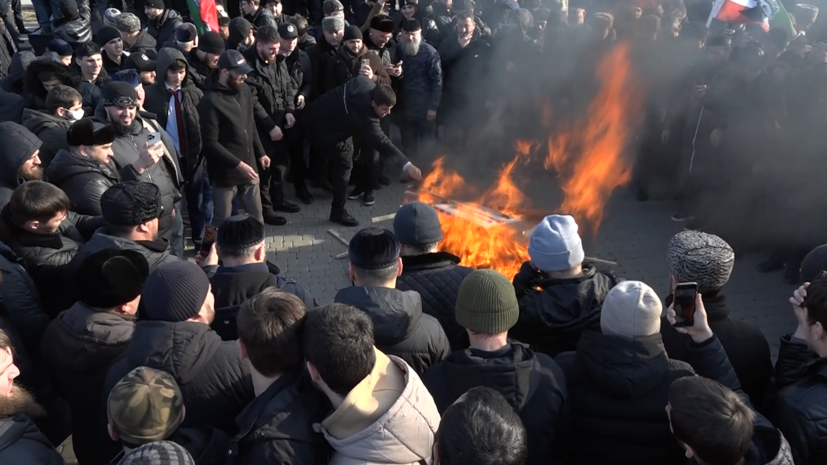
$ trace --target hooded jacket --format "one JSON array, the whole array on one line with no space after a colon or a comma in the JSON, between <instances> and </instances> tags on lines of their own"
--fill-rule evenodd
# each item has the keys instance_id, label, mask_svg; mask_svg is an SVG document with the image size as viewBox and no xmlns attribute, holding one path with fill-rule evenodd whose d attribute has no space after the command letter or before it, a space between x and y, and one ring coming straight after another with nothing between
<instances>
[{"instance_id":1,"label":"hooded jacket","mask_svg":"<svg viewBox=\"0 0 827 465\"><path fill-rule=\"evenodd\" d=\"M49 114L46 110L34 110L27 108L23 110L21 124L37 136L42 142L40 149L39 157L41 161L41 169L46 170L58 152L62 149L68 147L67 140L67 133L73 122L67 119Z\"/></svg>"},{"instance_id":2,"label":"hooded jacket","mask_svg":"<svg viewBox=\"0 0 827 465\"><path fill-rule=\"evenodd\" d=\"M28 416L23 414L19 414L12 417L0 419L0 463L7 464L63 465L64 461L48 440L39 430Z\"/></svg>"},{"instance_id":3,"label":"hooded jacket","mask_svg":"<svg viewBox=\"0 0 827 465\"><path fill-rule=\"evenodd\" d=\"M323 436L313 429L313 425L322 421L330 411L331 407L329 400L322 392L313 386L308 374L301 369L284 373L262 393L255 398L237 417L238 433L230 442L227 465L269 464L325 465L330 454L330 449Z\"/></svg>"},{"instance_id":4,"label":"hooded jacket","mask_svg":"<svg viewBox=\"0 0 827 465\"><path fill-rule=\"evenodd\" d=\"M162 203L164 210L159 222L159 230L163 236L173 225L172 213L175 205L182 197L179 190L183 182L179 168L175 148L166 131L155 121L142 115L139 111L130 127L124 134L119 133L116 127L116 137L112 147L114 155L112 159L123 181L134 180L153 183L159 188L162 198ZM160 132L162 141L166 148L165 152L161 159L142 174L138 174L132 166L138 159L148 136L151 132ZM95 117L99 122L108 123L108 116L105 108L101 103L96 110Z\"/></svg>"},{"instance_id":5,"label":"hooded jacket","mask_svg":"<svg viewBox=\"0 0 827 465\"><path fill-rule=\"evenodd\" d=\"M466 330L456 322L455 311L455 305L459 287L464 278L473 271L471 268L459 266L460 258L447 252L438 252L414 256L402 256L403 268L402 274L397 278L397 289L404 291L415 291L420 294L423 311L437 319L445 332L452 350L460 350L468 347L469 339Z\"/></svg>"},{"instance_id":6,"label":"hooded jacket","mask_svg":"<svg viewBox=\"0 0 827 465\"><path fill-rule=\"evenodd\" d=\"M328 465L371 465L376 464L417 465L430 462L434 443L434 436L438 428L440 417L433 400L417 374L400 358L376 350L376 362L370 374L346 396L342 405L317 427L335 451ZM339 432L353 430L352 425L365 422L365 410L374 411L377 405L380 410L373 412L375 420L360 431L339 438ZM401 391L395 401L387 405L387 393L390 389Z\"/></svg>"},{"instance_id":7,"label":"hooded jacket","mask_svg":"<svg viewBox=\"0 0 827 465\"><path fill-rule=\"evenodd\" d=\"M399 357L410 365L417 374L423 373L431 366L447 358L450 353L450 346L442 328L434 317L422 313L422 306L419 294L412 291L401 291L396 289L379 287L359 287L353 286L339 290L333 302L351 305L367 313L374 325L374 336L376 347L383 352Z\"/></svg>"},{"instance_id":8,"label":"hooded jacket","mask_svg":"<svg viewBox=\"0 0 827 465\"><path fill-rule=\"evenodd\" d=\"M553 450L556 432L564 428L564 410L567 396L564 376L562 370L551 358L544 354L536 354L525 345L513 341L498 351L488 352L472 349L456 350L446 359L430 368L421 379L433 397L438 409L441 414L461 396L472 388L480 386L489 387L502 394L519 415L528 434L528 455L526 465L547 464Z\"/></svg>"},{"instance_id":9,"label":"hooded jacket","mask_svg":"<svg viewBox=\"0 0 827 465\"><path fill-rule=\"evenodd\" d=\"M81 87L81 79L70 71L68 67L45 56L42 56L35 60L26 68L25 75L25 97L27 100L27 108L34 110L46 110L45 101L48 91L44 88L42 83L38 76L42 73L48 73L56 76L60 83L74 88L79 91Z\"/></svg>"},{"instance_id":10,"label":"hooded jacket","mask_svg":"<svg viewBox=\"0 0 827 465\"><path fill-rule=\"evenodd\" d=\"M668 402L669 387L675 379L693 375L693 369L684 362L669 360L664 349L660 334L630 339L586 330L578 343L576 352L562 353L555 359L563 370L570 399L571 421L570 436L565 435L558 441L560 454L570 456L561 463L610 464L646 463L664 465L685 463L684 451L672 436L665 408Z\"/></svg>"},{"instance_id":11,"label":"hooded jacket","mask_svg":"<svg viewBox=\"0 0 827 465\"><path fill-rule=\"evenodd\" d=\"M0 87L7 92L14 93L22 95L24 93L26 70L31 63L37 59L36 55L32 51L22 50L14 54L7 74L0 82Z\"/></svg>"},{"instance_id":12,"label":"hooded jacket","mask_svg":"<svg viewBox=\"0 0 827 465\"><path fill-rule=\"evenodd\" d=\"M55 21L53 25L54 37L64 40L70 44L77 44L92 41L91 9L89 0L77 0L78 14L72 17L65 17Z\"/></svg>"},{"instance_id":13,"label":"hooded jacket","mask_svg":"<svg viewBox=\"0 0 827 465\"><path fill-rule=\"evenodd\" d=\"M159 48L170 39L174 37L175 30L183 21L179 13L175 10L167 7L158 19L149 21L146 29L146 33L155 39L157 48ZM158 76L161 76L161 81L165 75L158 72Z\"/></svg>"},{"instance_id":14,"label":"hooded jacket","mask_svg":"<svg viewBox=\"0 0 827 465\"><path fill-rule=\"evenodd\" d=\"M4 243L0 242L0 299L21 340L26 352L32 357L39 357L41 340L51 320L43 308L36 285L25 269L23 260L14 253L9 246Z\"/></svg>"},{"instance_id":15,"label":"hooded jacket","mask_svg":"<svg viewBox=\"0 0 827 465\"><path fill-rule=\"evenodd\" d=\"M520 314L518 321L509 332L510 337L530 345L538 351L553 356L565 352L575 350L581 335L586 330L600 330L600 314L603 302L609 291L621 280L613 275L597 271L593 266L583 264L583 271L579 276L563 279L547 278L535 271L527 261L513 280L516 294L519 300Z\"/></svg>"},{"instance_id":16,"label":"hooded jacket","mask_svg":"<svg viewBox=\"0 0 827 465\"><path fill-rule=\"evenodd\" d=\"M197 107L203 95L202 91L192 84L189 79L184 79L180 93L184 125L183 129L186 145L186 153L178 153L182 159L181 168L186 178L192 177L203 160L202 149L202 139L200 129L200 122ZM186 59L180 51L174 48L165 47L160 49L156 63L156 83L146 88L146 96L144 106L146 111L154 113L160 126L166 129L170 115L170 101L173 96L165 81L166 71L177 59L186 63Z\"/></svg>"},{"instance_id":17,"label":"hooded jacket","mask_svg":"<svg viewBox=\"0 0 827 465\"><path fill-rule=\"evenodd\" d=\"M19 172L24 163L31 158L35 151L39 150L42 145L42 141L27 130L16 124L5 123L0 125L0 146L4 149L0 157L0 210L7 205L13 192L24 180L19 176Z\"/></svg>"},{"instance_id":18,"label":"hooded jacket","mask_svg":"<svg viewBox=\"0 0 827 465\"><path fill-rule=\"evenodd\" d=\"M75 154L66 149L61 149L46 172L46 180L62 189L69 197L71 211L85 215L101 215L100 199L106 190L120 181L120 177L113 164L105 164L87 157Z\"/></svg>"},{"instance_id":19,"label":"hooded jacket","mask_svg":"<svg viewBox=\"0 0 827 465\"><path fill-rule=\"evenodd\" d=\"M5 122L21 122L22 112L25 108L25 101L20 95L0 89L0 123Z\"/></svg>"},{"instance_id":20,"label":"hooded jacket","mask_svg":"<svg viewBox=\"0 0 827 465\"><path fill-rule=\"evenodd\" d=\"M72 307L62 313L49 325L42 343L43 359L60 395L69 403L72 414L72 439L75 453L81 463L97 463L97 439L98 421L101 416L102 396L105 378L109 369L122 355L131 341L135 326L134 317L130 317L95 311L81 302L76 302Z\"/></svg>"},{"instance_id":21,"label":"hooded jacket","mask_svg":"<svg viewBox=\"0 0 827 465\"><path fill-rule=\"evenodd\" d=\"M371 68L374 73L373 81L378 85L391 85L391 80L382 62L382 59L376 53L371 53L367 47L363 46L355 56L350 54L346 46L342 45L330 62L327 69L327 75L322 77L324 80L323 88L330 89L336 88L356 76L360 74L361 64L362 60L367 59Z\"/></svg>"}]
</instances>

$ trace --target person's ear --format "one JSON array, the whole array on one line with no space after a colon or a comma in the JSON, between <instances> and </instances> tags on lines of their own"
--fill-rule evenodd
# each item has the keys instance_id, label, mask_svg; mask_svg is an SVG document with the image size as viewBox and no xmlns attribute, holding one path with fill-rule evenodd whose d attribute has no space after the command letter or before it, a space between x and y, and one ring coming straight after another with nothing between
<instances>
[{"instance_id":1,"label":"person's ear","mask_svg":"<svg viewBox=\"0 0 827 465\"><path fill-rule=\"evenodd\" d=\"M266 260L266 251L264 243L263 243L258 246L254 253L254 257L256 261L260 263L264 263Z\"/></svg>"},{"instance_id":2,"label":"person's ear","mask_svg":"<svg viewBox=\"0 0 827 465\"><path fill-rule=\"evenodd\" d=\"M356 279L353 265L349 262L348 266L349 278L352 283L355 283Z\"/></svg>"},{"instance_id":3,"label":"person's ear","mask_svg":"<svg viewBox=\"0 0 827 465\"><path fill-rule=\"evenodd\" d=\"M241 358L245 359L249 358L246 348L244 344L241 340L242 339L237 339L236 341L239 349Z\"/></svg>"},{"instance_id":4,"label":"person's ear","mask_svg":"<svg viewBox=\"0 0 827 465\"><path fill-rule=\"evenodd\" d=\"M186 409L185 405L182 405L181 418L181 422L182 424L186 417Z\"/></svg>"},{"instance_id":5,"label":"person's ear","mask_svg":"<svg viewBox=\"0 0 827 465\"><path fill-rule=\"evenodd\" d=\"M819 340L821 340L825 338L825 333L824 328L821 323L817 321L812 325L811 326L813 331L813 335L814 339Z\"/></svg>"},{"instance_id":6,"label":"person's ear","mask_svg":"<svg viewBox=\"0 0 827 465\"><path fill-rule=\"evenodd\" d=\"M111 439L116 442L119 442L119 436L113 425L109 422L107 425L108 434L110 438Z\"/></svg>"},{"instance_id":7,"label":"person's ear","mask_svg":"<svg viewBox=\"0 0 827 465\"><path fill-rule=\"evenodd\" d=\"M396 260L398 260L398 267L397 278L402 275L403 269L403 262L401 257L400 257Z\"/></svg>"},{"instance_id":8,"label":"person's ear","mask_svg":"<svg viewBox=\"0 0 827 465\"><path fill-rule=\"evenodd\" d=\"M37 220L33 220L26 223L25 224L25 229L31 230L33 231L38 229L41 223Z\"/></svg>"}]
</instances>

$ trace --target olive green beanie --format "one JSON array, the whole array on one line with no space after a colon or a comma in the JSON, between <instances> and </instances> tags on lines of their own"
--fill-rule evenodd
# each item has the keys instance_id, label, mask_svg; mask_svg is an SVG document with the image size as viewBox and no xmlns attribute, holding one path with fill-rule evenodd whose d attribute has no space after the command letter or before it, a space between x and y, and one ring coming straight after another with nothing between
<instances>
[{"instance_id":1,"label":"olive green beanie","mask_svg":"<svg viewBox=\"0 0 827 465\"><path fill-rule=\"evenodd\" d=\"M455 312L457 323L468 330L486 334L497 334L506 332L517 322L519 315L519 307L514 288L507 278L495 270L486 270L473 271L462 281L458 293Z\"/></svg>"}]
</instances>

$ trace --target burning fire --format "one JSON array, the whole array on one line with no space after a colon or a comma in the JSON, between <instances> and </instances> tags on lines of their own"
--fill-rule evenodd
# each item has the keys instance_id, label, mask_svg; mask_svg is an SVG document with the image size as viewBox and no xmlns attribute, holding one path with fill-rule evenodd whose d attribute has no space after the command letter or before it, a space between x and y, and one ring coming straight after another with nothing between
<instances>
[{"instance_id":1,"label":"burning fire","mask_svg":"<svg viewBox=\"0 0 827 465\"><path fill-rule=\"evenodd\" d=\"M445 236L439 247L460 257L464 265L476 268L492 268L511 278L529 257L525 241L518 238L512 225L531 204L512 178L516 166L540 159L546 169L553 169L561 179L564 200L558 211L575 216L579 223L594 235L602 220L604 207L614 189L627 183L631 178L631 168L623 156L630 134L629 124L636 112L637 95L633 88L627 46L617 46L598 67L598 78L601 82L600 91L590 107L585 119L549 136L547 142L518 140L515 145L516 156L501 169L496 183L473 202L456 202L450 199L469 194L469 189L461 175L445 168L442 157L434 163L432 172L424 179L418 200L434 205L439 214ZM551 108L542 107L542 121L547 128L551 122Z\"/></svg>"}]
</instances>

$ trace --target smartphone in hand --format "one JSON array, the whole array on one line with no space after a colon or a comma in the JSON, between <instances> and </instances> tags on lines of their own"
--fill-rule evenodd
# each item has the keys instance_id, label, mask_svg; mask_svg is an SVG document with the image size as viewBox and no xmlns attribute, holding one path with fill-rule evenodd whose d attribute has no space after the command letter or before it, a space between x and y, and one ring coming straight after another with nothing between
<instances>
[{"instance_id":1,"label":"smartphone in hand","mask_svg":"<svg viewBox=\"0 0 827 465\"><path fill-rule=\"evenodd\" d=\"M675 327L690 326L694 326L694 316L696 308L696 300L698 289L697 283L693 282L677 283L674 294L673 305L675 312Z\"/></svg>"}]
</instances>

